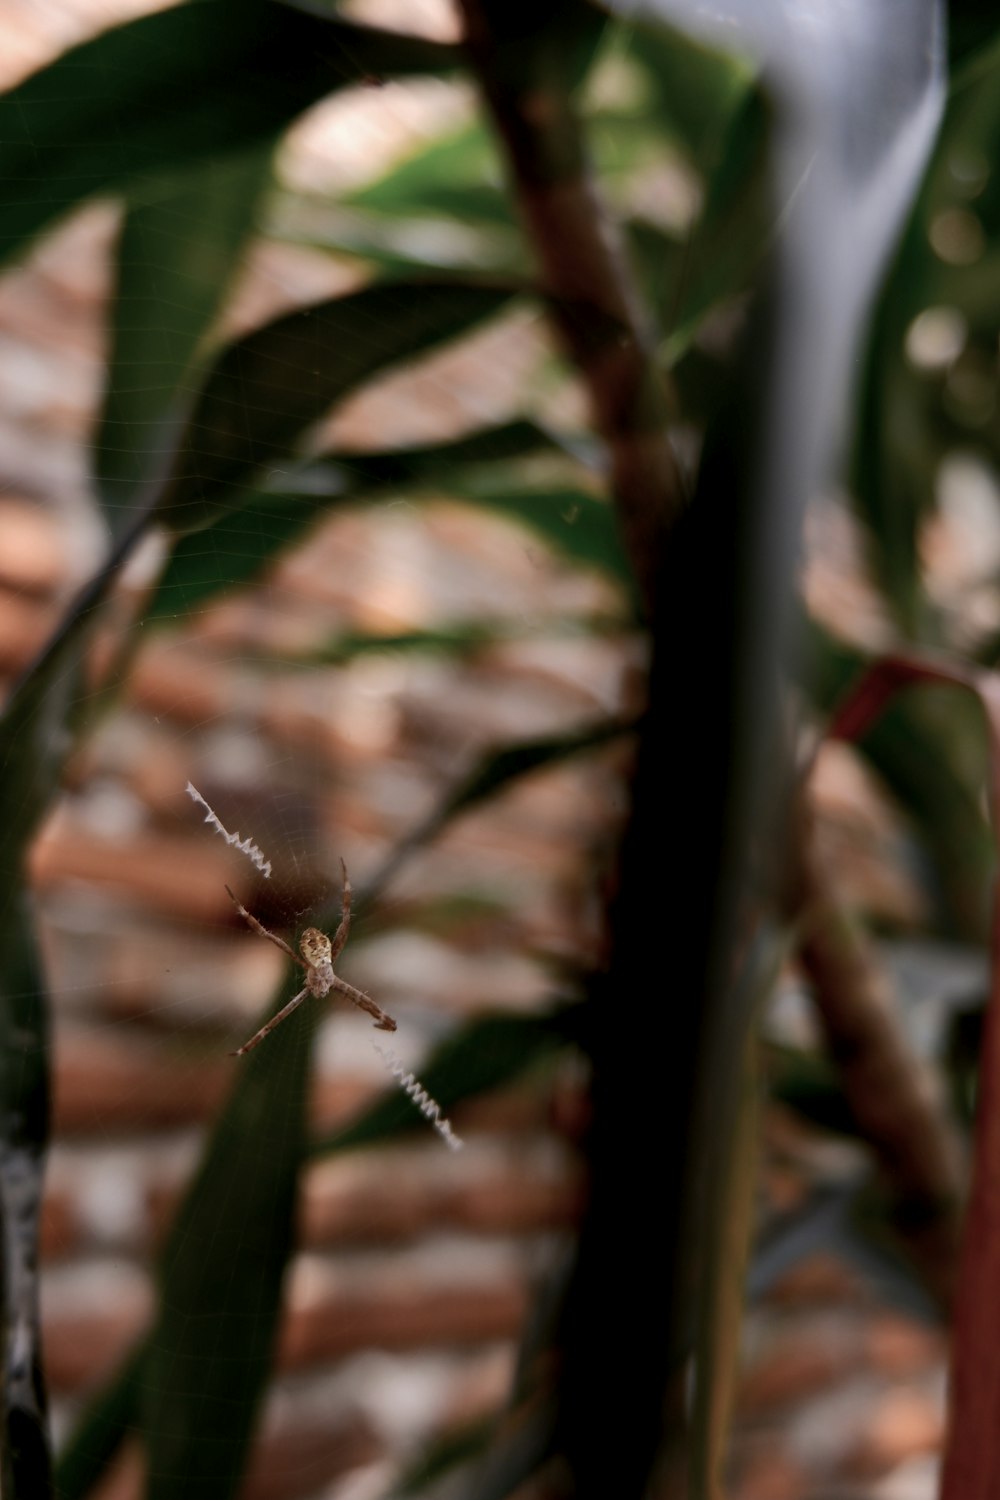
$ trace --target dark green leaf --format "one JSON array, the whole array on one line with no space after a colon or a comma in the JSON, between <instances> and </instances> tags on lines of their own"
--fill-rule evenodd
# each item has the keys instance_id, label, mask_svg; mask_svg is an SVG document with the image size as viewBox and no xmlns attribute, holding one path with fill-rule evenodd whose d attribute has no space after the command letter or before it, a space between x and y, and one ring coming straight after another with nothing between
<instances>
[{"instance_id":1,"label":"dark green leaf","mask_svg":"<svg viewBox=\"0 0 1000 1500\"><path fill-rule=\"evenodd\" d=\"M679 33L661 26L636 25L628 44L628 55L642 70L655 101L653 117L658 127L667 133L704 172L710 172L716 161L722 134L751 84L751 69L739 59L714 51Z\"/></svg>"},{"instance_id":2,"label":"dark green leaf","mask_svg":"<svg viewBox=\"0 0 1000 1500\"><path fill-rule=\"evenodd\" d=\"M438 1047L420 1070L420 1082L446 1114L461 1102L514 1081L574 1038L584 1011L579 1004L546 1016L494 1015L472 1021ZM312 1156L377 1144L389 1137L429 1128L427 1121L409 1098L393 1085L352 1123L312 1144L309 1151Z\"/></svg>"},{"instance_id":3,"label":"dark green leaf","mask_svg":"<svg viewBox=\"0 0 1000 1500\"><path fill-rule=\"evenodd\" d=\"M548 736L511 745L485 755L474 769L445 800L435 819L439 826L494 795L503 788L527 775L563 762L579 754L602 746L631 731L636 726L615 720L603 720L596 724L567 734Z\"/></svg>"},{"instance_id":4,"label":"dark green leaf","mask_svg":"<svg viewBox=\"0 0 1000 1500\"><path fill-rule=\"evenodd\" d=\"M857 1122L842 1089L837 1072L828 1060L820 1055L769 1042L766 1049L769 1094L810 1122L826 1130L857 1138L860 1133Z\"/></svg>"},{"instance_id":5,"label":"dark green leaf","mask_svg":"<svg viewBox=\"0 0 1000 1500\"><path fill-rule=\"evenodd\" d=\"M531 422L517 421L479 430L455 441L406 449L335 454L301 470L296 477L309 485L303 492L287 494L252 492L237 510L220 515L208 529L178 541L145 616L148 621L169 620L207 602L218 593L250 580L284 548L299 540L318 517L336 505L380 496L387 490L408 490L414 485L437 484L444 490L463 466L559 450L555 439Z\"/></svg>"},{"instance_id":6,"label":"dark green leaf","mask_svg":"<svg viewBox=\"0 0 1000 1500\"><path fill-rule=\"evenodd\" d=\"M402 489L418 483L444 483L458 470L476 464L494 464L519 458L568 451L568 445L555 434L526 419L515 419L509 422L477 429L456 439L431 445L364 452L340 451L326 455L326 460L344 473L351 488L396 487Z\"/></svg>"},{"instance_id":7,"label":"dark green leaf","mask_svg":"<svg viewBox=\"0 0 1000 1500\"><path fill-rule=\"evenodd\" d=\"M477 221L509 227L516 222L503 182L503 172L494 138L480 121L436 141L400 163L376 181L346 196L345 203L383 214L400 215L408 219L442 214L452 215L464 221Z\"/></svg>"},{"instance_id":8,"label":"dark green leaf","mask_svg":"<svg viewBox=\"0 0 1000 1500\"><path fill-rule=\"evenodd\" d=\"M485 1451L496 1426L494 1418L465 1424L456 1431L450 1431L436 1442L406 1469L394 1488L393 1494L400 1497L419 1495L423 1490L436 1483L456 1467L477 1458Z\"/></svg>"},{"instance_id":9,"label":"dark green leaf","mask_svg":"<svg viewBox=\"0 0 1000 1500\"><path fill-rule=\"evenodd\" d=\"M49 1495L51 1467L38 1314L38 1238L49 1109L49 1006L23 867L17 863L5 869L0 899L0 1219L3 1234L0 1378L0 1490L13 1500Z\"/></svg>"},{"instance_id":10,"label":"dark green leaf","mask_svg":"<svg viewBox=\"0 0 1000 1500\"><path fill-rule=\"evenodd\" d=\"M948 449L974 442L1000 460L1000 440L996 435L996 309L1000 295L1000 186L988 166L1000 149L1000 44L996 41L969 56L953 84L932 163L874 319L859 407L860 416L853 458L852 491L870 536L872 554L886 597L906 638L938 646L942 630L923 588L920 532L925 519L936 507L938 467ZM917 317L930 308L948 308L966 327L965 345L951 369L916 369L907 352L907 335ZM981 251L966 263L950 264L934 241L948 217L981 240ZM974 397L963 396L962 363L973 379L964 383Z\"/></svg>"},{"instance_id":11,"label":"dark green leaf","mask_svg":"<svg viewBox=\"0 0 1000 1500\"><path fill-rule=\"evenodd\" d=\"M542 487L517 481L516 476L488 473L480 480L469 479L453 487L452 498L466 500L522 523L538 533L570 561L595 568L630 588L634 588L634 579L620 534L614 510L608 502L579 487Z\"/></svg>"},{"instance_id":12,"label":"dark green leaf","mask_svg":"<svg viewBox=\"0 0 1000 1500\"><path fill-rule=\"evenodd\" d=\"M230 1098L210 1137L200 1169L175 1218L159 1266L159 1313L148 1343L142 1378L142 1417L148 1464L147 1500L226 1500L237 1492L272 1357L284 1272L293 1247L297 1176L304 1149L311 1044L318 1008L303 1005L257 1050L241 1061ZM282 992L282 1004L300 986L296 969Z\"/></svg>"},{"instance_id":13,"label":"dark green leaf","mask_svg":"<svg viewBox=\"0 0 1000 1500\"><path fill-rule=\"evenodd\" d=\"M94 446L93 464L100 492L113 527L128 511L138 485L163 464L163 439L195 382L197 357L240 264L240 254L253 228L260 194L269 177L273 140L266 140L239 155L195 164L183 175L149 181L132 189L117 249L117 283L112 308L112 335L104 402Z\"/></svg>"},{"instance_id":14,"label":"dark green leaf","mask_svg":"<svg viewBox=\"0 0 1000 1500\"><path fill-rule=\"evenodd\" d=\"M290 313L227 347L213 367L189 421L172 476L165 489L159 514L176 533L203 529L238 501L265 466L287 461L304 430L327 413L331 406L359 384L385 369L464 332L500 310L512 297L513 288L460 280L377 283L354 293Z\"/></svg>"},{"instance_id":15,"label":"dark green leaf","mask_svg":"<svg viewBox=\"0 0 1000 1500\"><path fill-rule=\"evenodd\" d=\"M414 853L431 841L456 817L478 805L523 777L564 762L579 754L598 748L633 730L636 725L614 720L604 720L571 733L527 740L486 753L468 775L446 794L426 819L394 847L360 899L367 900L370 892L383 889L389 880Z\"/></svg>"},{"instance_id":16,"label":"dark green leaf","mask_svg":"<svg viewBox=\"0 0 1000 1500\"><path fill-rule=\"evenodd\" d=\"M775 228L770 186L770 111L760 91L748 90L736 108L720 150L719 158L710 176L705 207L691 235L673 287L667 282L657 302L662 323L667 333L665 356L672 365L683 355L708 312L750 285Z\"/></svg>"},{"instance_id":17,"label":"dark green leaf","mask_svg":"<svg viewBox=\"0 0 1000 1500\"><path fill-rule=\"evenodd\" d=\"M448 70L459 60L456 49L339 20L323 19L271 0L201 0L135 20L71 50L0 98L0 175L5 193L0 253L13 255L51 220L90 195L121 190L141 176L187 166L270 140L302 111L333 90L371 78Z\"/></svg>"}]
</instances>

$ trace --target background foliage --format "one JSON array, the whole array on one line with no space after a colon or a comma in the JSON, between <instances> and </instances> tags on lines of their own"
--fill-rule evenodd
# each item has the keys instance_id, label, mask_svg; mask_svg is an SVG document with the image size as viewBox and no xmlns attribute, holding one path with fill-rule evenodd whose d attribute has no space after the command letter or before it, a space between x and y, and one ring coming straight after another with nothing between
<instances>
[{"instance_id":1,"label":"background foliage","mask_svg":"<svg viewBox=\"0 0 1000 1500\"><path fill-rule=\"evenodd\" d=\"M445 1111L573 1046L593 1067L592 1198L559 1313L536 1322L506 1426L454 1451L478 1497L510 1494L559 1455L583 1495L609 1423L618 1434L620 1491L640 1494L652 1474L706 1496L719 1493L738 1344L740 1279L752 1239L754 1162L729 1148L753 1140L760 1017L782 963L797 952L815 989L862 995L856 974L832 981L796 858L787 898L747 866L748 793L761 793L760 763L790 763L775 692L782 631L748 632L758 519L751 392L774 360L775 256L787 205L773 196L776 102L749 65L660 26L621 24L590 5L467 7L469 50L270 0L200 0L125 23L71 50L0 98L3 254L13 263L66 214L99 193L120 201L104 395L90 451L93 498L107 527L108 556L9 695L0 729L0 926L3 934L0 1195L5 1223L3 1493L87 1495L130 1429L142 1433L151 1496L236 1494L270 1366L301 1162L412 1130L420 1121L390 1093L332 1139L310 1140L304 1115L312 1023L305 1009L239 1072L157 1264L159 1308L152 1331L66 1443L52 1481L37 1334L35 1239L46 1133L48 1006L33 930L26 858L75 750L114 696L144 632L173 630L225 592L253 582L331 510L437 497L518 522L570 563L605 577L614 609L568 623L579 634L653 647L644 712L494 749L440 800L367 883L359 904L373 914L391 876L454 819L517 780L614 741L638 745L605 969L572 972L548 1015L489 1015L447 1038L422 1071ZM815 497L857 522L870 570L873 629L809 598L795 672L802 726L820 728L864 665L888 648L946 656L956 675L994 666L1000 617L994 564L965 592L948 591L928 549L969 510L955 476L973 472L996 510L1000 193L993 168L1000 129L1000 33L955 20L948 99L933 157L874 309L855 409L844 497ZM994 856L984 799L990 757L981 725L944 676L907 694L878 689L887 707L857 748L905 820L906 862L924 902L923 935L974 946L986 943ZM868 1139L882 1175L859 1183L834 1235L825 1202L768 1227L751 1259L751 1288L830 1238L901 1298L948 1296L956 1251L951 1229L930 1250L906 1226L949 1177L918 1183L886 1142L885 1125L820 1005L832 1057L772 1039L764 1050L768 1092L820 1126ZM549 373L555 393L572 374L591 396L592 424L522 413L435 443L343 451L316 439L322 418L368 383L525 306L547 310L563 346ZM318 100L415 76L477 78L483 107L356 190L329 195L291 185L274 166L282 134ZM226 338L219 332L242 255L254 237L308 246L353 267L357 288ZM623 242L612 304L575 282L550 194L591 184L594 215ZM96 681L92 646L127 559L151 532L164 538L164 565ZM975 1088L977 1007L956 1026L943 1019L934 1066L966 1110ZM488 617L392 638L393 650L467 658L507 629ZM623 1164L638 1150L656 1165L647 1227L621 1243L633 1185ZM387 646L386 638L351 631L293 667L335 665ZM763 787L775 844L787 836L788 764ZM712 945L737 922L753 927L732 986ZM921 1068L901 1026L890 1085L902 1099ZM695 1349L694 1417L682 1410L682 1375ZM790 593L797 564L787 546L772 591ZM521 107L531 88L552 107L541 128ZM887 1042L859 1022L861 1064ZM657 484L629 488L637 447ZM957 1207L946 1191L933 1211L953 1229ZM639 1039L622 1017L622 996L643 1015ZM943 1110L919 1125L952 1139ZM797 446L792 407L776 443ZM862 977L872 956L852 926ZM626 344L634 364L604 374ZM747 731L748 692L762 731Z\"/></svg>"}]
</instances>

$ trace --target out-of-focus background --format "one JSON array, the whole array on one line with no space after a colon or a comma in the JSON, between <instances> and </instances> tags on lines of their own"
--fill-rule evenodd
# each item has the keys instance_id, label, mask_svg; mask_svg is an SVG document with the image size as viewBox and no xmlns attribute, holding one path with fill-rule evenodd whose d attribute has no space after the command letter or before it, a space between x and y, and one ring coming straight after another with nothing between
<instances>
[{"instance_id":1,"label":"out-of-focus background","mask_svg":"<svg viewBox=\"0 0 1000 1500\"><path fill-rule=\"evenodd\" d=\"M282 935L336 914L341 858L359 892L474 771L495 777L503 747L580 737L582 748L479 797L411 851L360 910L339 970L398 1019L393 1050L417 1074L439 1046L477 1016L547 1016L605 956L605 906L627 803L632 741L590 732L638 712L646 651L603 502L580 388L556 350L540 305L517 300L468 335L363 386L308 433L312 455L431 449L482 428L530 422L565 443L489 450L456 481L384 482L373 498L336 495L280 546L259 520L187 536L182 573L162 575L163 539L148 538L123 574L96 657L113 658L126 621L154 604L116 671L121 693L102 704L30 855L54 1014L54 1119L42 1227L44 1347L57 1448L153 1318L155 1258L209 1128L242 1064L226 1055L255 1029L284 972L280 954L240 923L225 887ZM323 1005L308 1107L313 1137L331 1141L383 1094L410 1129L370 1146L316 1152L305 1173L274 1367L242 1494L257 1500L363 1500L401 1492L428 1452L469 1454L506 1408L524 1335L565 1266L583 1203L588 1073L576 1051L541 1045L531 1067L505 1069L493 1042L483 1091L448 1112L465 1148L452 1153L389 1080L367 1020L335 997ZM946 1336L934 1302L863 1222L870 1160L825 1059L802 970L788 960L765 1022L768 1098L757 1192L761 1250L751 1263L730 1472L732 1500L930 1500L943 1431ZM810 510L800 582L810 624L805 716L817 724L863 660L911 638L988 659L1000 622L995 340L986 311L999 250L991 169L972 122L944 165L954 201L934 208L926 280L885 383L898 425L883 442L926 469L909 534L892 553L894 517L868 531L846 492L821 495ZM367 81L308 108L286 133L212 341L232 340L291 310L356 291L385 268L520 273L529 263L471 84L445 76ZM891 1006L956 1114L967 1118L977 1026L988 985L985 946L991 854L984 813L985 754L974 716L939 689L892 716L873 747L823 746L812 779L819 838L841 902L866 927ZM87 460L109 361L108 313L122 203L99 194L52 227L0 277L0 670L8 684L31 660L107 546ZM586 81L586 116L604 190L630 231L649 299L663 312L677 295L671 256L705 220L714 178L667 118L632 30L615 22ZM1 0L4 90L95 33L160 9L134 0ZM685 333L677 448L690 468L741 316L760 236ZM459 24L446 0L359 0L342 14L452 42ZM642 1006L671 1004L669 893L665 893L661 967L645 996L620 997L620 1026L643 1047ZM268 882L213 832L184 791L192 781L228 828L255 839L274 865ZM128 1438L92 1492L106 1500L143 1493L141 1445ZM656 1150L640 1139L627 1169L656 1203ZM743 231L737 194L707 240L707 255ZM540 526L523 513L530 492L549 519Z\"/></svg>"}]
</instances>

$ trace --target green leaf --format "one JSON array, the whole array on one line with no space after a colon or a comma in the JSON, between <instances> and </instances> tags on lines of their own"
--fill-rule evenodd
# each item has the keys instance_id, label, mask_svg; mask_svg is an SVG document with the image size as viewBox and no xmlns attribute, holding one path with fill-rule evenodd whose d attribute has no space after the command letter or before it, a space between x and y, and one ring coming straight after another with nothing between
<instances>
[{"instance_id":1,"label":"green leaf","mask_svg":"<svg viewBox=\"0 0 1000 1500\"><path fill-rule=\"evenodd\" d=\"M503 182L503 171L494 137L480 120L417 151L374 182L346 195L343 201L353 207L409 219L442 214L511 228L516 222Z\"/></svg>"},{"instance_id":2,"label":"green leaf","mask_svg":"<svg viewBox=\"0 0 1000 1500\"><path fill-rule=\"evenodd\" d=\"M538 533L560 553L574 563L593 567L633 590L634 579L620 534L614 510L607 501L579 487L559 486L542 487L517 481L516 476L487 473L480 479L466 481L453 487L452 497L470 502L522 523Z\"/></svg>"},{"instance_id":3,"label":"green leaf","mask_svg":"<svg viewBox=\"0 0 1000 1500\"><path fill-rule=\"evenodd\" d=\"M394 1486L393 1495L400 1498L418 1495L432 1485L436 1485L460 1465L469 1463L482 1455L487 1447L497 1425L494 1417L466 1423L456 1430L449 1430L407 1467Z\"/></svg>"},{"instance_id":4,"label":"green leaf","mask_svg":"<svg viewBox=\"0 0 1000 1500\"><path fill-rule=\"evenodd\" d=\"M661 319L668 333L664 354L671 366L685 353L708 311L750 286L775 227L770 181L770 110L761 92L748 89L734 112L709 180L705 206L681 259L675 284L667 283L657 301Z\"/></svg>"},{"instance_id":5,"label":"green leaf","mask_svg":"<svg viewBox=\"0 0 1000 1500\"><path fill-rule=\"evenodd\" d=\"M148 1465L147 1500L227 1500L238 1490L256 1417L270 1369L285 1269L292 1251L298 1171L304 1153L311 1044L318 1008L303 1005L258 1049L241 1062L232 1093L211 1134L201 1166L175 1218L159 1266L159 1314L149 1338L142 1373L142 1419ZM282 991L281 1004L300 986L297 968Z\"/></svg>"},{"instance_id":6,"label":"green leaf","mask_svg":"<svg viewBox=\"0 0 1000 1500\"><path fill-rule=\"evenodd\" d=\"M127 512L137 489L161 463L165 436L196 377L197 358L239 266L241 252L253 230L259 199L269 178L273 138L233 156L194 164L185 173L136 185L130 192L127 212L117 246L117 283L112 308L111 348L103 407L94 443L93 462L99 490L112 525Z\"/></svg>"},{"instance_id":7,"label":"green leaf","mask_svg":"<svg viewBox=\"0 0 1000 1500\"><path fill-rule=\"evenodd\" d=\"M446 483L455 471L472 465L497 463L549 453L555 454L568 452L567 445L556 435L534 422L524 419L514 419L509 422L479 428L456 439L436 444L363 452L332 452L319 460L313 472L320 482L325 462L344 472L348 487L367 490L379 487L405 488L418 483Z\"/></svg>"},{"instance_id":8,"label":"green leaf","mask_svg":"<svg viewBox=\"0 0 1000 1500\"><path fill-rule=\"evenodd\" d=\"M940 645L942 630L923 588L920 534L923 522L936 509L938 468L947 450L973 443L992 452L993 462L1000 462L1000 440L994 418L996 309L1000 293L1000 187L987 166L1000 149L1000 44L994 41L969 57L953 83L932 162L876 312L859 399L860 416L852 463L851 490L872 542L871 552L888 602L906 639ZM930 370L916 369L907 354L907 334L918 315L931 308L948 308L964 322L967 338L953 368ZM982 240L982 252L968 264L952 264L935 249L935 229L948 215L965 221ZM963 382L954 379L964 360L985 373L986 410L979 412L959 397ZM982 171L979 186L967 176Z\"/></svg>"},{"instance_id":9,"label":"green leaf","mask_svg":"<svg viewBox=\"0 0 1000 1500\"><path fill-rule=\"evenodd\" d=\"M240 501L247 488L266 466L287 460L303 432L351 390L385 369L464 332L499 311L510 300L514 288L466 281L429 279L425 281L376 283L359 291L287 314L225 348L210 372L183 436L174 469L161 500L159 515L174 532L199 531Z\"/></svg>"},{"instance_id":10,"label":"green leaf","mask_svg":"<svg viewBox=\"0 0 1000 1500\"><path fill-rule=\"evenodd\" d=\"M413 485L436 484L444 488L463 466L559 450L555 439L531 422L516 421L480 429L454 441L406 449L331 454L316 464L304 467L295 477L308 487L297 493L251 492L236 511L224 513L202 532L178 541L145 614L148 622L167 621L204 604L223 591L250 580L284 548L299 540L318 517L337 505L379 498L387 490L409 490Z\"/></svg>"},{"instance_id":11,"label":"green leaf","mask_svg":"<svg viewBox=\"0 0 1000 1500\"><path fill-rule=\"evenodd\" d=\"M407 836L395 846L359 898L359 905L370 899L374 891L380 891L414 853L431 841L454 819L525 776L561 763L577 755L602 746L634 730L636 724L606 719L567 734L540 737L515 743L486 753L463 779L441 799L436 808Z\"/></svg>"},{"instance_id":12,"label":"green leaf","mask_svg":"<svg viewBox=\"0 0 1000 1500\"><path fill-rule=\"evenodd\" d=\"M71 50L0 98L0 176L5 188L0 253L10 257L52 220L89 196L121 190L142 176L182 168L266 142L309 106L336 89L373 78L448 70L460 60L457 49L412 37L315 16L272 0L200 0L129 22Z\"/></svg>"},{"instance_id":13,"label":"green leaf","mask_svg":"<svg viewBox=\"0 0 1000 1500\"><path fill-rule=\"evenodd\" d=\"M580 1004L543 1016L494 1015L477 1018L440 1045L420 1068L420 1082L445 1113L466 1100L514 1081L575 1038L584 1013ZM349 1125L312 1143L309 1149L311 1157L375 1144L394 1136L430 1128L418 1109L399 1088L392 1086Z\"/></svg>"},{"instance_id":14,"label":"green leaf","mask_svg":"<svg viewBox=\"0 0 1000 1500\"><path fill-rule=\"evenodd\" d=\"M667 27L636 24L627 45L627 55L642 69L654 101L653 122L677 143L698 167L708 174L715 164L722 132L747 92L753 72L741 59L715 51Z\"/></svg>"},{"instance_id":15,"label":"green leaf","mask_svg":"<svg viewBox=\"0 0 1000 1500\"><path fill-rule=\"evenodd\" d=\"M622 629L622 622L610 617L545 619L522 623L464 620L435 629L417 630L385 635L362 632L344 632L316 650L290 654L269 653L263 664L281 668L289 666L313 668L324 665L342 665L361 656L383 653L433 653L462 658L475 655L492 646L553 635L580 637L586 634L603 634Z\"/></svg>"}]
</instances>

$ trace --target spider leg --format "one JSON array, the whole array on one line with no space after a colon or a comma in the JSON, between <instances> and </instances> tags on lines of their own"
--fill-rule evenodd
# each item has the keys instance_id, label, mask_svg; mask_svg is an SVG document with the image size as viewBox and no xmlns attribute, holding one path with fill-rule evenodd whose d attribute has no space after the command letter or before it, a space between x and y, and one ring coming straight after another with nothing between
<instances>
[{"instance_id":1,"label":"spider leg","mask_svg":"<svg viewBox=\"0 0 1000 1500\"><path fill-rule=\"evenodd\" d=\"M308 965L286 942L263 926L238 900L227 884L225 888L237 910L254 931L271 942L302 968L308 969Z\"/></svg>"},{"instance_id":2,"label":"spider leg","mask_svg":"<svg viewBox=\"0 0 1000 1500\"><path fill-rule=\"evenodd\" d=\"M337 976L333 975L331 987L351 1000L356 1005L374 1018L375 1028L391 1032L397 1029L397 1022L379 1007L372 998Z\"/></svg>"},{"instance_id":3,"label":"spider leg","mask_svg":"<svg viewBox=\"0 0 1000 1500\"><path fill-rule=\"evenodd\" d=\"M245 1043L230 1055L236 1056L243 1056L258 1045L308 997L310 991L307 985L296 995Z\"/></svg>"},{"instance_id":4,"label":"spider leg","mask_svg":"<svg viewBox=\"0 0 1000 1500\"><path fill-rule=\"evenodd\" d=\"M341 865L343 877L342 900L342 916L336 932L331 941L331 952L330 961L334 963L347 942L350 929L351 914L352 887L347 871L345 862L341 859Z\"/></svg>"}]
</instances>

